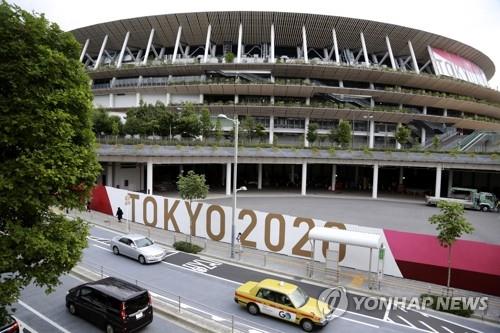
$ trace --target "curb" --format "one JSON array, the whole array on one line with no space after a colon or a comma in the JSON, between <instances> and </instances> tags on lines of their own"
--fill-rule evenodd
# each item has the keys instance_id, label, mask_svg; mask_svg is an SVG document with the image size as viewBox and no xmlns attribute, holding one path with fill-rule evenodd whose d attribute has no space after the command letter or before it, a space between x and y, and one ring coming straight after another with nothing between
<instances>
[{"instance_id":1,"label":"curb","mask_svg":"<svg viewBox=\"0 0 500 333\"><path fill-rule=\"evenodd\" d=\"M224 325L219 325L213 321L212 321L186 310L179 312L178 307L167 303L163 301L154 295L150 295L154 303L153 311L171 320L175 324L195 333L225 333L234 332L238 333L242 332L235 329L231 332L231 328ZM92 271L77 265L71 271L72 274L82 280L89 282L101 279L100 275Z\"/></svg>"}]
</instances>

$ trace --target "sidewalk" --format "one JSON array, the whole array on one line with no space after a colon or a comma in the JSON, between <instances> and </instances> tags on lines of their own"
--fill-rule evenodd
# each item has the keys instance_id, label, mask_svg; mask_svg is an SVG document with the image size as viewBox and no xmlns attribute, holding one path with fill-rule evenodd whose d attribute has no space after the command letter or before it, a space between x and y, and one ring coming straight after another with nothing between
<instances>
[{"instance_id":1,"label":"sidewalk","mask_svg":"<svg viewBox=\"0 0 500 333\"><path fill-rule=\"evenodd\" d=\"M301 280L327 287L342 285L352 292L373 296L412 297L425 293L443 294L446 288L444 286L385 275L378 286L374 281L369 285L367 272L342 267L340 272L333 272L324 268L324 264L316 262L312 265L309 260L286 256L258 250L245 248L238 252L235 259L229 259L230 245L194 236L191 241L204 249L200 254L218 259L218 260L266 272L270 272L281 275L285 275L294 279ZM163 229L147 227L137 223L130 223L130 232L136 232L146 235L158 243L171 247L174 242L188 240L188 235L177 233ZM458 289L453 289L453 296L478 297L488 297L488 309L484 312L475 313L472 317L483 320L500 323L500 297L483 294L476 292ZM113 230L127 233L127 223L119 223L115 217L93 211L89 213L72 211L70 215L79 217L92 224Z\"/></svg>"}]
</instances>

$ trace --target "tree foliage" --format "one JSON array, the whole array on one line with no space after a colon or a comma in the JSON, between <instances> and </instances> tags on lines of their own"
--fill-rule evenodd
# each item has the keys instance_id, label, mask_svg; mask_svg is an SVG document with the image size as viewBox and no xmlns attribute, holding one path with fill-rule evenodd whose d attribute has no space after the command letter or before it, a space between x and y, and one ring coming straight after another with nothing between
<instances>
[{"instance_id":1,"label":"tree foliage","mask_svg":"<svg viewBox=\"0 0 500 333\"><path fill-rule=\"evenodd\" d=\"M208 193L209 187L206 183L205 175L200 175L196 174L193 170L189 170L186 176L182 175L179 175L177 183L177 186L182 199L191 201L198 199L204 199Z\"/></svg>"},{"instance_id":2,"label":"tree foliage","mask_svg":"<svg viewBox=\"0 0 500 333\"><path fill-rule=\"evenodd\" d=\"M240 126L242 134L242 138L246 138L248 142L252 142L254 136L256 131L256 123L255 119L251 116L245 116L245 118L241 121L241 125Z\"/></svg>"},{"instance_id":3,"label":"tree foliage","mask_svg":"<svg viewBox=\"0 0 500 333\"><path fill-rule=\"evenodd\" d=\"M316 142L318 138L318 134L317 132L318 128L318 124L316 123L310 123L307 130L306 137L307 141L312 145Z\"/></svg>"},{"instance_id":4,"label":"tree foliage","mask_svg":"<svg viewBox=\"0 0 500 333\"><path fill-rule=\"evenodd\" d=\"M205 140L209 137L212 132L214 125L213 127L209 110L206 107L201 110L200 120L200 124L201 134L202 135L204 140Z\"/></svg>"},{"instance_id":5,"label":"tree foliage","mask_svg":"<svg viewBox=\"0 0 500 333\"><path fill-rule=\"evenodd\" d=\"M215 125L213 134L215 139L217 143L219 143L223 136L223 134L222 127L220 119L217 118Z\"/></svg>"},{"instance_id":6,"label":"tree foliage","mask_svg":"<svg viewBox=\"0 0 500 333\"><path fill-rule=\"evenodd\" d=\"M396 141L402 145L404 146L404 145L408 143L410 139L411 131L407 126L399 126L396 131L395 136Z\"/></svg>"},{"instance_id":7,"label":"tree foliage","mask_svg":"<svg viewBox=\"0 0 500 333\"><path fill-rule=\"evenodd\" d=\"M441 246L448 248L448 278L447 286L450 287L451 263L451 248L454 242L465 233L471 233L474 229L464 216L464 209L463 204L441 200L437 205L441 212L430 217L429 222L436 225L438 233L437 237Z\"/></svg>"},{"instance_id":8,"label":"tree foliage","mask_svg":"<svg viewBox=\"0 0 500 333\"><path fill-rule=\"evenodd\" d=\"M351 135L351 126L349 122L341 119L339 123L336 135L336 140L338 143L342 148L346 148L350 143L352 138Z\"/></svg>"},{"instance_id":9,"label":"tree foliage","mask_svg":"<svg viewBox=\"0 0 500 333\"><path fill-rule=\"evenodd\" d=\"M18 298L20 289L30 283L52 290L58 283L58 277L71 269L80 260L82 249L86 246L87 226L80 220L69 220L56 212L56 208L72 208L83 209L100 169L94 150L94 136L92 132L92 95L89 84L89 79L79 61L79 45L71 34L64 32L55 24L50 23L42 16L31 14L14 5L0 2L0 60L0 81L2 85L0 92L0 218L0 271L2 275L0 282L0 323L6 314L6 307Z\"/></svg>"}]
</instances>

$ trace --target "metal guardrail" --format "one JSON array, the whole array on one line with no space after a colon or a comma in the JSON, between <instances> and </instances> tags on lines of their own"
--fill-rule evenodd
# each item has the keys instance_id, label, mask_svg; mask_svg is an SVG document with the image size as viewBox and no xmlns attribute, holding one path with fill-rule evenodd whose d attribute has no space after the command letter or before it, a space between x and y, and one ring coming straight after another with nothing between
<instances>
[{"instance_id":1,"label":"metal guardrail","mask_svg":"<svg viewBox=\"0 0 500 333\"><path fill-rule=\"evenodd\" d=\"M88 270L98 275L102 278L110 276L116 277L124 280L146 289L151 293L154 298L160 299L164 303L176 307L179 314L183 313L194 314L210 321L225 328L229 332L248 332L249 328L264 333L280 333L280 331L268 328L252 321L247 320L239 316L211 307L175 293L156 287L149 283L140 280L133 276L99 265L86 261L81 261L78 265L83 268ZM234 302L231 298L229 302Z\"/></svg>"}]
</instances>

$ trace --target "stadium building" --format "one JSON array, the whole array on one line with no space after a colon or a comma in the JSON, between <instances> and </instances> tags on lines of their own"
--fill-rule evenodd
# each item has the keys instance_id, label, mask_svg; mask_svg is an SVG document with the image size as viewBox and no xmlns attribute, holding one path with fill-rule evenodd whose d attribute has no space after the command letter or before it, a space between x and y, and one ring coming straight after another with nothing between
<instances>
[{"instance_id":1,"label":"stadium building","mask_svg":"<svg viewBox=\"0 0 500 333\"><path fill-rule=\"evenodd\" d=\"M126 120L126 111L143 103L152 104L160 102L178 113L187 102L208 108L213 117L225 113L229 118L251 116L265 128L266 142L276 146L239 149L238 183L259 189L295 188L303 194L321 190L365 191L375 198L381 193L403 192L412 195L427 193L443 195L453 186L472 187L500 194L500 164L495 155L478 153L499 151L500 111L500 92L488 87L488 81L495 73L494 62L479 50L455 40L427 32L397 25L345 17L297 13L228 11L172 14L133 18L98 24L71 31L83 47L80 58L91 78L95 105ZM134 145L100 144L98 153L104 170L101 181L107 185L150 193L175 191L174 182L180 171L192 168L205 173L212 189L220 188L229 195L233 155L232 147L162 145L146 144L138 139ZM350 150L310 148L306 136L310 124L315 123L320 137L338 126L340 120L348 121L352 127ZM411 141L424 151L437 142L444 153L404 151L394 137L398 127L403 125L411 129ZM232 121L226 119L222 128L228 135L232 130ZM294 146L298 148L284 148L279 145Z\"/></svg>"}]
</instances>

